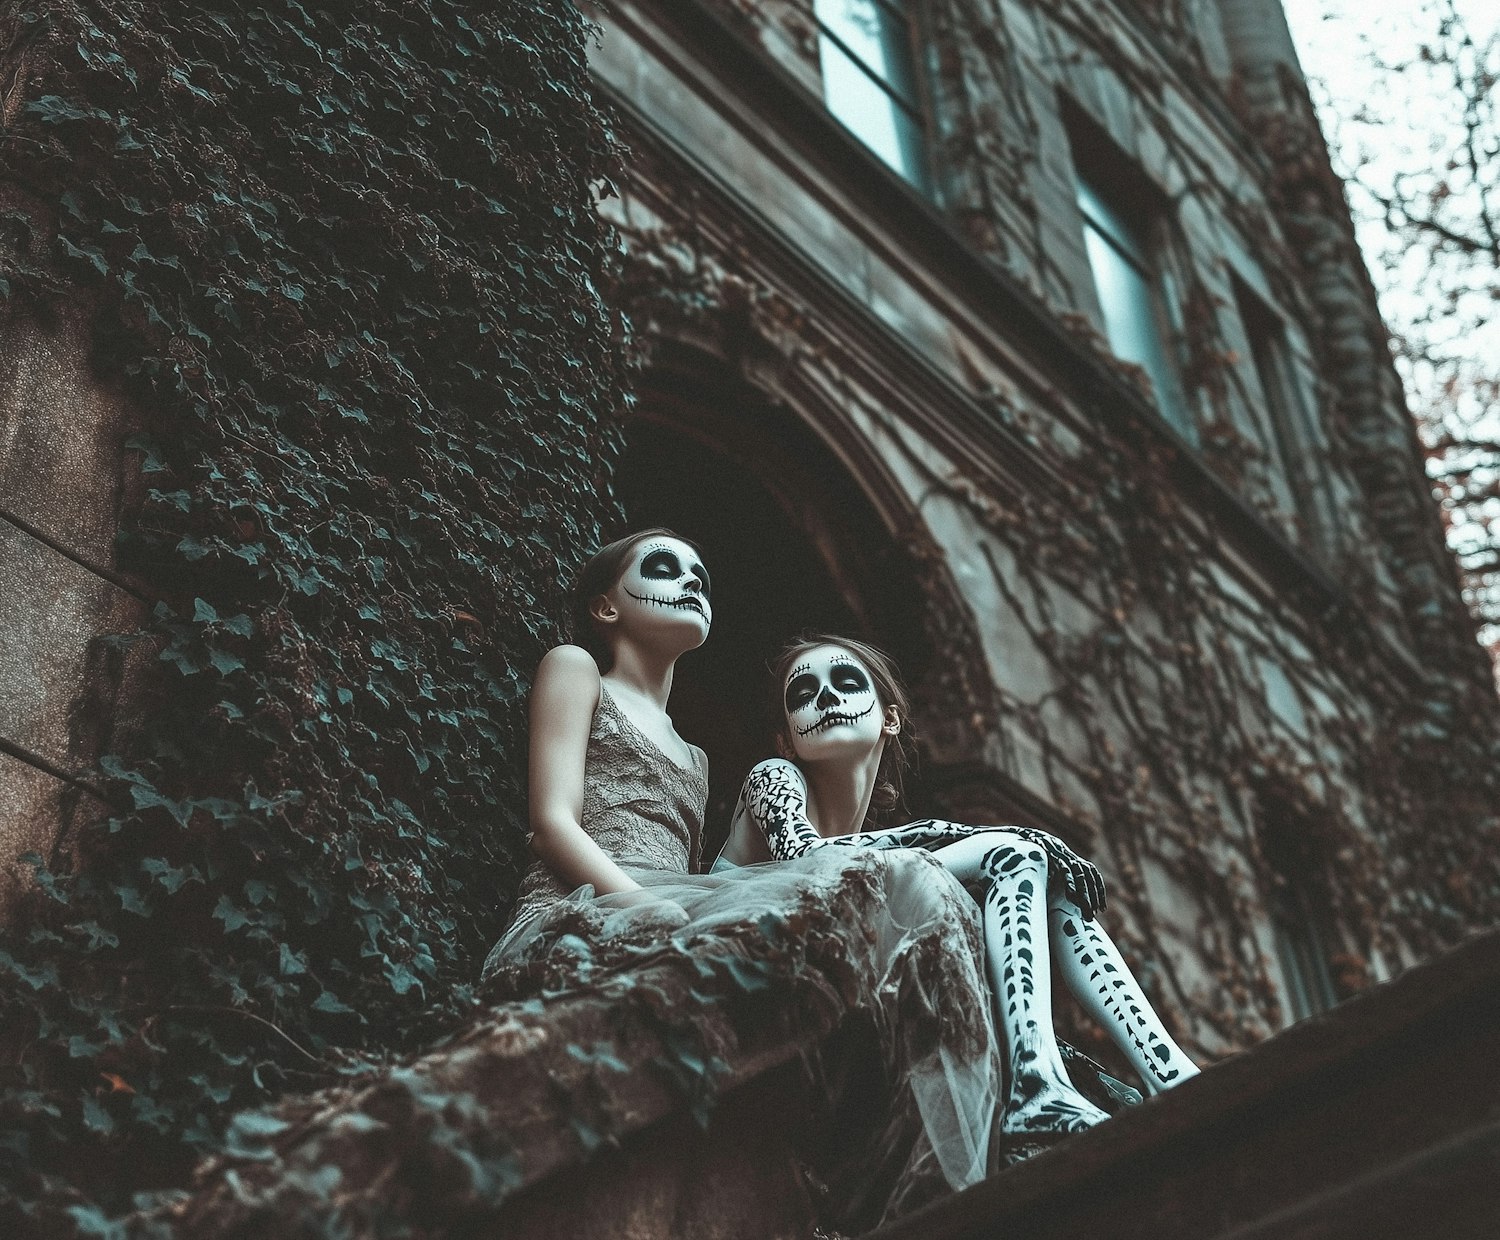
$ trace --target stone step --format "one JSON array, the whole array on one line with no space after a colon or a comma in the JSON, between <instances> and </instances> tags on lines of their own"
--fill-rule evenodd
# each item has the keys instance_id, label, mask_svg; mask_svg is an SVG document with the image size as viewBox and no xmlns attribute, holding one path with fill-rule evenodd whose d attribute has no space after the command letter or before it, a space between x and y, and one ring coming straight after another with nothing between
<instances>
[{"instance_id":1,"label":"stone step","mask_svg":"<svg viewBox=\"0 0 1500 1240\"><path fill-rule=\"evenodd\" d=\"M1207 1071L1192 1081L1058 1147L876 1233L880 1240L966 1240L1001 1236L1029 1240L1321 1240L1500 1236L1500 932L1491 932Z\"/></svg>"}]
</instances>

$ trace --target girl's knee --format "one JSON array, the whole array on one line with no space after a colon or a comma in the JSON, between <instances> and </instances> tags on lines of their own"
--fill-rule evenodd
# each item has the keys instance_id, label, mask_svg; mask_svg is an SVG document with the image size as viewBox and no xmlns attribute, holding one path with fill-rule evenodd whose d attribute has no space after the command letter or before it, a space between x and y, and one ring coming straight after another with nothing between
<instances>
[{"instance_id":1,"label":"girl's knee","mask_svg":"<svg viewBox=\"0 0 1500 1240\"><path fill-rule=\"evenodd\" d=\"M984 875L993 881L998 881L1027 872L1046 871L1047 857L1045 850L1033 841L1012 835L998 834L986 853L980 867Z\"/></svg>"}]
</instances>

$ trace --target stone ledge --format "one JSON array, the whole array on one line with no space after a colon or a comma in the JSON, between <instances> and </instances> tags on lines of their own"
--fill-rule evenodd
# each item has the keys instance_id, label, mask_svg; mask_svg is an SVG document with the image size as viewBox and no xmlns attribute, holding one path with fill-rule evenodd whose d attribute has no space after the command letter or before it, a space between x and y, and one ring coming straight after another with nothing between
<instances>
[{"instance_id":1,"label":"stone ledge","mask_svg":"<svg viewBox=\"0 0 1500 1240\"><path fill-rule=\"evenodd\" d=\"M814 1115L815 1097L798 1057L843 1036L850 1005L815 968L796 969L761 988L707 980L701 959L679 953L550 1001L495 1007L447 1042L376 1076L283 1104L271 1114L280 1126L264 1146L202 1168L197 1192L169 1213L177 1235L221 1239L321 1235L334 1216L352 1235L375 1234L381 1217L411 1220L425 1236L636 1239L664 1236L718 1240L807 1240L813 1233L811 1198L792 1156ZM1422 1234L1487 1235L1500 1202L1500 1063L1489 1051L1500 1008L1500 931L1300 1025L1058 1148L874 1233L883 1240L952 1240L1011 1234L1033 1240L1096 1235L1115 1240L1327 1240ZM718 1104L706 1126L696 1124L678 1066L718 1057Z\"/></svg>"},{"instance_id":2,"label":"stone ledge","mask_svg":"<svg viewBox=\"0 0 1500 1240\"><path fill-rule=\"evenodd\" d=\"M1093 1235L1119 1240L1288 1240L1292 1237L1493 1236L1500 1213L1500 1061L1493 1032L1500 1026L1500 932L1491 932L1207 1071L1203 1075L1061 1146L876 1233L883 1240L955 1240L1011 1234L1032 1240Z\"/></svg>"},{"instance_id":3,"label":"stone ledge","mask_svg":"<svg viewBox=\"0 0 1500 1240\"><path fill-rule=\"evenodd\" d=\"M447 1042L374 1077L284 1103L268 1115L277 1128L265 1147L204 1165L195 1194L167 1212L173 1233L189 1238L322 1236L331 1215L406 1218L424 1235L596 1236L645 1237L679 1233L671 1220L698 1219L684 1234L751 1240L810 1236L811 1210L790 1158L789 1141L808 1109L806 1075L794 1061L840 1025L849 1005L812 970L749 991L707 983L694 956L679 955L581 993L499 1006ZM691 1066L698 1054L723 1061L714 1084L724 1098L706 1128L699 1128L669 1062ZM690 1019L697 1031L690 1049L673 1036ZM619 1206L618 1219L594 1219L605 1198ZM706 987L722 992L706 1003L693 1000ZM353 1234L375 1234L376 1228L356 1225Z\"/></svg>"}]
</instances>

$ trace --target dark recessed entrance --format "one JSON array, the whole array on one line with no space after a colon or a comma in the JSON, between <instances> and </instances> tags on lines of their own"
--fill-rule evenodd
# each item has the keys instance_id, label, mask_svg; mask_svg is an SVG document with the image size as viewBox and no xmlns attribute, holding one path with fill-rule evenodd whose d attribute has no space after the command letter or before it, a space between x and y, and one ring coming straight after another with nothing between
<instances>
[{"instance_id":1,"label":"dark recessed entrance","mask_svg":"<svg viewBox=\"0 0 1500 1240\"><path fill-rule=\"evenodd\" d=\"M632 528L663 524L700 544L713 580L715 623L709 642L680 661L671 704L681 735L705 747L711 762L711 789L706 831L706 856L722 844L742 779L754 763L772 755L772 702L767 665L787 640L803 631L846 633L873 641L892 652L912 676L924 662L919 597L903 562L869 504L838 461L792 418L744 405L753 395L743 390L687 393L683 383L643 396L640 416L632 422L616 485Z\"/></svg>"}]
</instances>

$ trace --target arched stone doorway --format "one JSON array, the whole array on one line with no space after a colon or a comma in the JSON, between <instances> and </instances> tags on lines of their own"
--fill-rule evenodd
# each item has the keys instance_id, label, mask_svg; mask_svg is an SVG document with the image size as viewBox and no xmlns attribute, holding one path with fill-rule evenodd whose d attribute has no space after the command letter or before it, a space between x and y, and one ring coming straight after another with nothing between
<instances>
[{"instance_id":1,"label":"arched stone doorway","mask_svg":"<svg viewBox=\"0 0 1500 1240\"><path fill-rule=\"evenodd\" d=\"M710 642L680 662L672 709L680 731L709 751L712 774L706 845L714 850L722 840L740 783L751 765L769 755L772 704L765 665L791 636L810 630L844 632L873 641L894 654L918 697L943 675L941 662L965 657L958 651L934 651L932 581L893 532L890 514L881 514L855 474L801 416L701 353L671 347L658 350L655 366L642 382L616 484L631 526L665 524L701 544L713 579L716 619ZM911 789L916 804L925 797L920 776Z\"/></svg>"}]
</instances>

